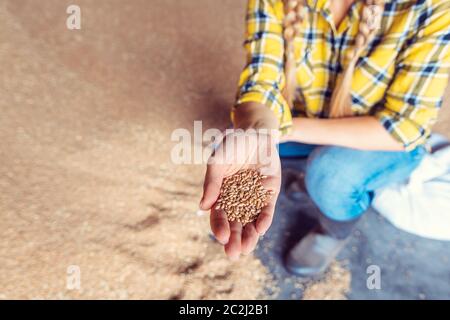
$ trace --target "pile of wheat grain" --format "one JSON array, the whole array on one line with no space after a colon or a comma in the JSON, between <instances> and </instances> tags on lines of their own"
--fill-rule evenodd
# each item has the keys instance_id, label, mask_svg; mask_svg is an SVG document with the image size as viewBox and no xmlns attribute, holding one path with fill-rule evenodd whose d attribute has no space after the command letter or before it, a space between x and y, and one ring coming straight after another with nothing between
<instances>
[{"instance_id":1,"label":"pile of wheat grain","mask_svg":"<svg viewBox=\"0 0 450 320\"><path fill-rule=\"evenodd\" d=\"M216 209L222 209L226 214L229 221L238 221L245 225L256 220L262 210L266 205L273 191L265 189L262 183L263 179L267 178L258 171L253 169L240 170L235 174L224 179L221 187L219 199L218 198Z\"/></svg>"}]
</instances>

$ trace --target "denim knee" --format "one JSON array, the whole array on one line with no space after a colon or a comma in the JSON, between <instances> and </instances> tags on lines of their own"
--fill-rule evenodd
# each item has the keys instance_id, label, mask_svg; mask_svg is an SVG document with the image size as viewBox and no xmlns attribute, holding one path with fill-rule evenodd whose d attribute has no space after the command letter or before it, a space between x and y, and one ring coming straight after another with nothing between
<instances>
[{"instance_id":1,"label":"denim knee","mask_svg":"<svg viewBox=\"0 0 450 320\"><path fill-rule=\"evenodd\" d=\"M312 200L324 215L333 220L340 221L348 221L358 218L370 205L369 194L361 190L361 182L352 172L351 159L346 159L344 148L336 147L319 147L309 156L306 172L305 182L308 193Z\"/></svg>"}]
</instances>

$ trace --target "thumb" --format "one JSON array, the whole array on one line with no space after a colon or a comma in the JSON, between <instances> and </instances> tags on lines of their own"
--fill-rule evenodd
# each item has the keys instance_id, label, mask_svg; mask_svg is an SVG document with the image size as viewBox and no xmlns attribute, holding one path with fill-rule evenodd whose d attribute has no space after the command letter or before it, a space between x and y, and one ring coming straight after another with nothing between
<instances>
[{"instance_id":1,"label":"thumb","mask_svg":"<svg viewBox=\"0 0 450 320\"><path fill-rule=\"evenodd\" d=\"M203 189L203 194L202 198L200 202L200 210L209 210L215 203L217 201L224 176L225 169L223 165L213 164L208 164Z\"/></svg>"}]
</instances>

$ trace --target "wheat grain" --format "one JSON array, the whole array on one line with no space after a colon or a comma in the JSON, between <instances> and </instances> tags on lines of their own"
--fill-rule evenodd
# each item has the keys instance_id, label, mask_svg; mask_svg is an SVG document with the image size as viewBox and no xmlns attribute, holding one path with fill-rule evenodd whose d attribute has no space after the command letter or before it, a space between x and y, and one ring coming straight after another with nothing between
<instances>
[{"instance_id":1,"label":"wheat grain","mask_svg":"<svg viewBox=\"0 0 450 320\"><path fill-rule=\"evenodd\" d=\"M271 196L274 192L271 190L266 190L261 182L268 177L259 173L259 171L252 169L240 170L235 174L224 179L221 188L219 197L217 201L216 210L222 209L225 212L229 221L238 221L245 225L256 220L262 210L267 204Z\"/></svg>"}]
</instances>

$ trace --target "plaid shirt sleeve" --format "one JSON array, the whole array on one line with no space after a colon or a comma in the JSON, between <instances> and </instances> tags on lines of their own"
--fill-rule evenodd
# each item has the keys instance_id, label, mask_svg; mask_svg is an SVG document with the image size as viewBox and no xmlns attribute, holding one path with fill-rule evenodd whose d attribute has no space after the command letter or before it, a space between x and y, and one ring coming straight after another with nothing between
<instances>
[{"instance_id":1,"label":"plaid shirt sleeve","mask_svg":"<svg viewBox=\"0 0 450 320\"><path fill-rule=\"evenodd\" d=\"M407 47L398 55L396 74L386 93L384 101L384 108L377 112L376 116L391 135L405 146L406 150L412 150L417 146L424 143L430 132L432 125L436 122L438 111L441 107L445 89L448 83L450 68L450 0L433 0L431 7L426 8L426 12L419 13L416 25L416 31L411 39L407 41Z\"/></svg>"},{"instance_id":2,"label":"plaid shirt sleeve","mask_svg":"<svg viewBox=\"0 0 450 320\"><path fill-rule=\"evenodd\" d=\"M248 102L257 102L265 105L274 112L280 124L280 130L285 133L290 127L292 123L291 113L287 104L281 93L285 81L283 69L283 63L284 41L282 35L282 21L283 9L281 1L263 0L248 0L248 7L246 19L246 34L245 49L247 53L247 64L240 78L236 105Z\"/></svg>"}]
</instances>

